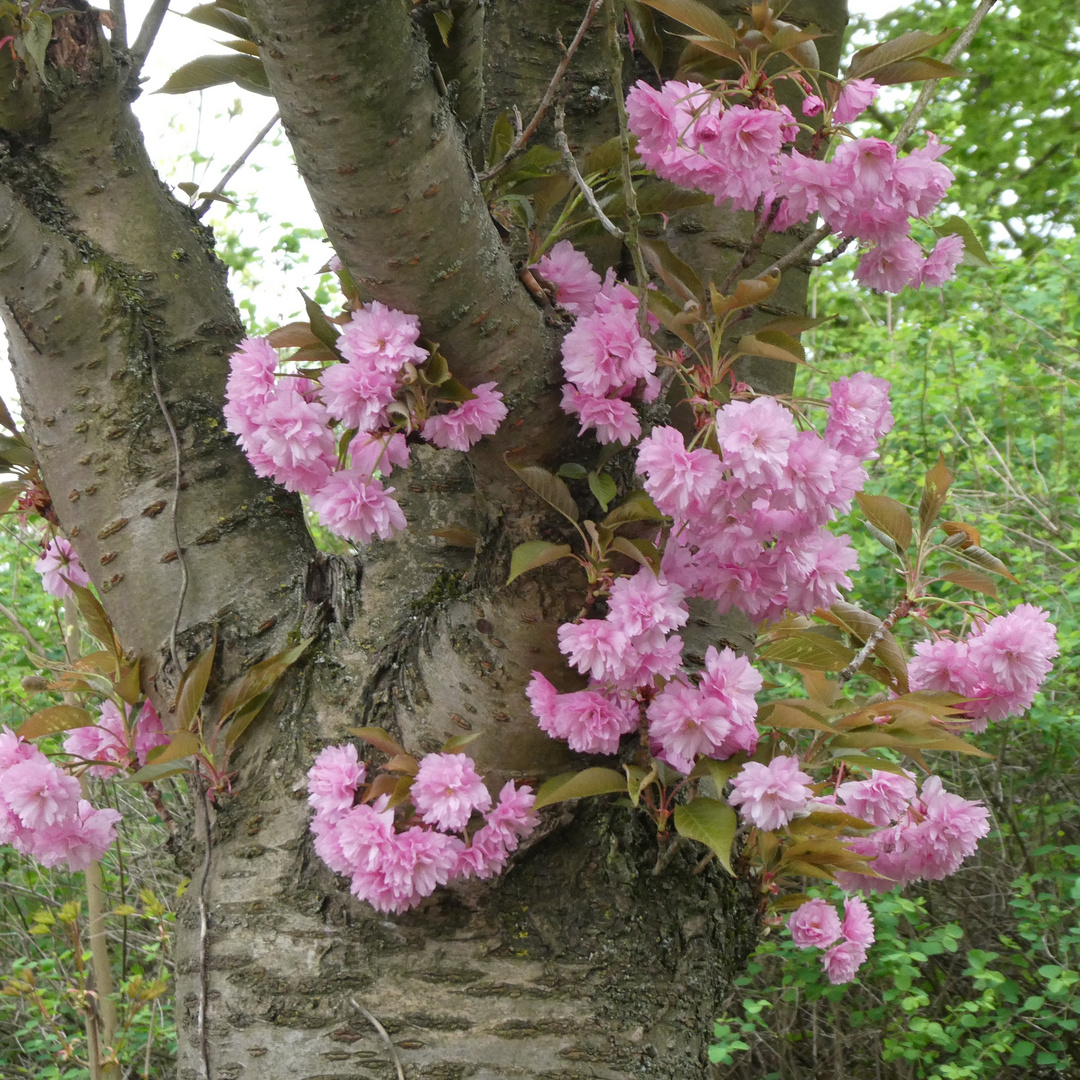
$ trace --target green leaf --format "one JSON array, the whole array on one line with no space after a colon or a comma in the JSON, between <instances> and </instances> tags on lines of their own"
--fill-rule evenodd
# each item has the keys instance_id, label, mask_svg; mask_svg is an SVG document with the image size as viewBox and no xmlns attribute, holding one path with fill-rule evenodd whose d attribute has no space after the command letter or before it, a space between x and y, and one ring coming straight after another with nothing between
<instances>
[{"instance_id":1,"label":"green leaf","mask_svg":"<svg viewBox=\"0 0 1080 1080\"><path fill-rule=\"evenodd\" d=\"M24 16L21 44L24 55L33 61L33 65L44 82L48 82L45 69L46 51L52 39L53 29L51 17L38 9Z\"/></svg>"},{"instance_id":2,"label":"green leaf","mask_svg":"<svg viewBox=\"0 0 1080 1080\"><path fill-rule=\"evenodd\" d=\"M668 287L684 301L695 301L700 307L705 304L705 289L693 268L674 253L664 240L641 238L640 243L642 252Z\"/></svg>"},{"instance_id":3,"label":"green leaf","mask_svg":"<svg viewBox=\"0 0 1080 1080\"><path fill-rule=\"evenodd\" d=\"M606 512L610 502L617 496L617 487L613 478L606 473L589 472L588 477L589 489L600 504L602 509Z\"/></svg>"},{"instance_id":4,"label":"green leaf","mask_svg":"<svg viewBox=\"0 0 1080 1080\"><path fill-rule=\"evenodd\" d=\"M324 345L336 354L338 353L336 344L338 336L338 330L330 321L320 306L301 289L298 289L304 301L312 334Z\"/></svg>"},{"instance_id":5,"label":"green leaf","mask_svg":"<svg viewBox=\"0 0 1080 1080\"><path fill-rule=\"evenodd\" d=\"M184 17L238 38L253 41L255 34L250 22L246 17L213 3L204 3L192 8Z\"/></svg>"},{"instance_id":6,"label":"green leaf","mask_svg":"<svg viewBox=\"0 0 1080 1080\"><path fill-rule=\"evenodd\" d=\"M904 506L895 500L886 496L870 495L860 492L855 495L859 505L869 522L895 542L901 551L905 551L911 543L913 529L910 515Z\"/></svg>"},{"instance_id":7,"label":"green leaf","mask_svg":"<svg viewBox=\"0 0 1080 1080\"><path fill-rule=\"evenodd\" d=\"M14 420L5 402L0 397L0 424L15 435L18 436L19 432Z\"/></svg>"},{"instance_id":8,"label":"green leaf","mask_svg":"<svg viewBox=\"0 0 1080 1080\"><path fill-rule=\"evenodd\" d=\"M346 729L348 733L357 737L373 746L377 749L391 756L405 753L405 751L382 727L372 726L357 728L350 728Z\"/></svg>"},{"instance_id":9,"label":"green leaf","mask_svg":"<svg viewBox=\"0 0 1080 1080\"><path fill-rule=\"evenodd\" d=\"M120 653L110 619L95 595L86 587L69 582L80 612L90 633L115 656L119 657Z\"/></svg>"},{"instance_id":10,"label":"green leaf","mask_svg":"<svg viewBox=\"0 0 1080 1080\"><path fill-rule=\"evenodd\" d=\"M570 520L577 523L579 517L579 511L565 483L555 475L538 466L516 465L508 462L520 479L527 485L542 499Z\"/></svg>"},{"instance_id":11,"label":"green leaf","mask_svg":"<svg viewBox=\"0 0 1080 1080\"><path fill-rule=\"evenodd\" d=\"M137 704L142 697L140 683L140 658L136 657L134 664L122 664L115 684L117 692L126 703L133 706Z\"/></svg>"},{"instance_id":12,"label":"green leaf","mask_svg":"<svg viewBox=\"0 0 1080 1080\"><path fill-rule=\"evenodd\" d=\"M15 480L0 483L0 515L6 514L27 485L22 480Z\"/></svg>"},{"instance_id":13,"label":"green leaf","mask_svg":"<svg viewBox=\"0 0 1080 1080\"><path fill-rule=\"evenodd\" d=\"M641 565L647 567L655 573L660 565L660 555L658 550L652 542L643 538L629 538L617 536L610 541L609 550L618 552L630 558Z\"/></svg>"},{"instance_id":14,"label":"green leaf","mask_svg":"<svg viewBox=\"0 0 1080 1080\"><path fill-rule=\"evenodd\" d=\"M0 436L0 459L13 465L30 466L34 464L35 458L33 450L21 435L14 436Z\"/></svg>"},{"instance_id":15,"label":"green leaf","mask_svg":"<svg viewBox=\"0 0 1080 1080\"><path fill-rule=\"evenodd\" d=\"M896 85L931 80L963 76L965 73L950 65L926 56L918 56L910 59L887 65L874 73L873 78L879 85Z\"/></svg>"},{"instance_id":16,"label":"green leaf","mask_svg":"<svg viewBox=\"0 0 1080 1080\"><path fill-rule=\"evenodd\" d=\"M946 572L942 576L943 580L959 586L995 598L999 597L996 583L993 579L986 575L973 570L951 564L946 564L943 568Z\"/></svg>"},{"instance_id":17,"label":"green leaf","mask_svg":"<svg viewBox=\"0 0 1080 1080\"><path fill-rule=\"evenodd\" d=\"M781 703L775 703L762 708L758 721L759 725L784 730L796 729L815 730L835 734L835 729L824 721L797 707Z\"/></svg>"},{"instance_id":18,"label":"green leaf","mask_svg":"<svg viewBox=\"0 0 1080 1080\"><path fill-rule=\"evenodd\" d=\"M145 765L134 773L120 779L119 783L151 783L169 776L178 775L186 771L189 766L175 762L154 763Z\"/></svg>"},{"instance_id":19,"label":"green leaf","mask_svg":"<svg viewBox=\"0 0 1080 1080\"><path fill-rule=\"evenodd\" d=\"M170 763L197 753L201 747L201 742L198 736L191 732L185 731L171 731L166 733L170 740L168 744L153 748L147 755L147 765L161 765Z\"/></svg>"},{"instance_id":20,"label":"green leaf","mask_svg":"<svg viewBox=\"0 0 1080 1080\"><path fill-rule=\"evenodd\" d=\"M538 790L534 810L559 802L610 793L625 793L627 788L627 780L624 774L607 768L592 767L580 772L560 774L544 782Z\"/></svg>"},{"instance_id":21,"label":"green leaf","mask_svg":"<svg viewBox=\"0 0 1080 1080\"><path fill-rule=\"evenodd\" d=\"M972 543L962 548L951 549L951 553L954 557L963 559L983 569L1005 577L1015 583L1019 583L1018 579L1009 571L1005 564L983 548Z\"/></svg>"},{"instance_id":22,"label":"green leaf","mask_svg":"<svg viewBox=\"0 0 1080 1080\"><path fill-rule=\"evenodd\" d=\"M559 467L557 475L569 479L585 479L588 474L588 470L579 464L575 463L565 463Z\"/></svg>"},{"instance_id":23,"label":"green leaf","mask_svg":"<svg viewBox=\"0 0 1080 1080\"><path fill-rule=\"evenodd\" d=\"M635 47L640 50L659 75L663 57L663 42L656 29L652 12L638 0L623 0L635 40Z\"/></svg>"},{"instance_id":24,"label":"green leaf","mask_svg":"<svg viewBox=\"0 0 1080 1080\"><path fill-rule=\"evenodd\" d=\"M916 57L946 40L955 34L955 30L951 29L937 34L931 34L921 30L909 31L889 41L873 45L860 50L854 54L848 68L848 79L867 78L873 73L894 63Z\"/></svg>"},{"instance_id":25,"label":"green leaf","mask_svg":"<svg viewBox=\"0 0 1080 1080\"><path fill-rule=\"evenodd\" d=\"M714 11L697 0L641 0L641 2L689 27L701 34L721 42L731 48L736 47L736 39L732 28Z\"/></svg>"},{"instance_id":26,"label":"green leaf","mask_svg":"<svg viewBox=\"0 0 1080 1080\"><path fill-rule=\"evenodd\" d=\"M770 643L759 655L761 659L770 660L794 666L826 671L841 671L856 657L853 651L835 640L818 633L802 632Z\"/></svg>"},{"instance_id":27,"label":"green leaf","mask_svg":"<svg viewBox=\"0 0 1080 1080\"><path fill-rule=\"evenodd\" d=\"M640 803L641 791L657 779L658 773L655 764L648 772L637 766L625 765L623 766L627 779L627 792L633 806L637 807Z\"/></svg>"},{"instance_id":28,"label":"green leaf","mask_svg":"<svg viewBox=\"0 0 1080 1080\"><path fill-rule=\"evenodd\" d=\"M444 46L449 47L449 36L454 24L454 18L452 12L445 10L437 10L434 14L434 18Z\"/></svg>"},{"instance_id":29,"label":"green leaf","mask_svg":"<svg viewBox=\"0 0 1080 1080\"><path fill-rule=\"evenodd\" d=\"M502 159L510 148L514 140L514 130L507 111L498 116L493 125L490 140L487 164L489 169Z\"/></svg>"},{"instance_id":30,"label":"green leaf","mask_svg":"<svg viewBox=\"0 0 1080 1080\"><path fill-rule=\"evenodd\" d=\"M69 705L57 705L40 709L29 716L16 730L16 734L27 741L58 732L94 725L94 719L87 710Z\"/></svg>"},{"instance_id":31,"label":"green leaf","mask_svg":"<svg viewBox=\"0 0 1080 1080\"><path fill-rule=\"evenodd\" d=\"M780 281L780 274L741 279L737 282L735 292L729 295L719 293L713 283L709 283L710 300L715 314L719 315L759 304L774 294Z\"/></svg>"},{"instance_id":32,"label":"green leaf","mask_svg":"<svg viewBox=\"0 0 1080 1080\"><path fill-rule=\"evenodd\" d=\"M300 656L315 638L307 638L295 646L256 664L227 690L222 701L220 716L223 720L274 686L285 672Z\"/></svg>"},{"instance_id":33,"label":"green leaf","mask_svg":"<svg viewBox=\"0 0 1080 1080\"><path fill-rule=\"evenodd\" d=\"M921 533L924 537L930 532L947 499L948 491L955 478L947 467L943 454L939 454L939 461L927 472L924 483L924 490L920 501L919 514Z\"/></svg>"},{"instance_id":34,"label":"green leaf","mask_svg":"<svg viewBox=\"0 0 1080 1080\"><path fill-rule=\"evenodd\" d=\"M194 719L203 700L213 665L217 643L216 636L214 641L189 664L182 675L175 705L175 722L179 730L188 731L192 729Z\"/></svg>"},{"instance_id":35,"label":"green leaf","mask_svg":"<svg viewBox=\"0 0 1080 1080\"><path fill-rule=\"evenodd\" d=\"M715 799L700 797L675 807L674 820L676 829L680 835L704 844L712 850L729 874L734 875L731 865L731 848L738 824L735 812L728 804Z\"/></svg>"},{"instance_id":36,"label":"green leaf","mask_svg":"<svg viewBox=\"0 0 1080 1080\"><path fill-rule=\"evenodd\" d=\"M476 732L452 736L443 744L441 753L453 753L459 751L479 738L485 733L481 731Z\"/></svg>"},{"instance_id":37,"label":"green leaf","mask_svg":"<svg viewBox=\"0 0 1080 1080\"><path fill-rule=\"evenodd\" d=\"M156 93L178 94L191 92L222 84L235 83L243 89L269 96L270 92L265 70L260 60L246 55L237 54L220 56L204 56L188 63L176 70Z\"/></svg>"},{"instance_id":38,"label":"green leaf","mask_svg":"<svg viewBox=\"0 0 1080 1080\"><path fill-rule=\"evenodd\" d=\"M932 227L935 234L940 237L951 235L959 235L964 242L965 261L993 269L994 265L989 259L982 245L971 227L962 217L953 215L939 225Z\"/></svg>"},{"instance_id":39,"label":"green leaf","mask_svg":"<svg viewBox=\"0 0 1080 1080\"><path fill-rule=\"evenodd\" d=\"M646 491L637 489L628 494L623 502L609 512L600 524L613 529L623 524L638 521L648 521L661 522L664 517Z\"/></svg>"},{"instance_id":40,"label":"green leaf","mask_svg":"<svg viewBox=\"0 0 1080 1080\"><path fill-rule=\"evenodd\" d=\"M641 216L653 214L671 214L681 210L713 203L713 197L700 192L688 190L665 180L657 180L643 183L636 191L637 209ZM626 215L627 209L625 194L620 191L604 208L609 217L613 218Z\"/></svg>"},{"instance_id":41,"label":"green leaf","mask_svg":"<svg viewBox=\"0 0 1080 1080\"><path fill-rule=\"evenodd\" d=\"M228 726L225 738L226 746L229 750L234 747L244 733L258 716L272 695L272 689L261 693L246 704L234 714Z\"/></svg>"},{"instance_id":42,"label":"green leaf","mask_svg":"<svg viewBox=\"0 0 1080 1080\"><path fill-rule=\"evenodd\" d=\"M555 544L544 541L529 541L515 547L511 557L510 575L507 580L507 585L525 572L567 557L572 557L572 548L565 544Z\"/></svg>"},{"instance_id":43,"label":"green leaf","mask_svg":"<svg viewBox=\"0 0 1080 1080\"><path fill-rule=\"evenodd\" d=\"M764 330L745 335L739 341L738 350L740 354L757 356L799 364L805 364L805 351L800 343L788 335L778 330Z\"/></svg>"}]
</instances>

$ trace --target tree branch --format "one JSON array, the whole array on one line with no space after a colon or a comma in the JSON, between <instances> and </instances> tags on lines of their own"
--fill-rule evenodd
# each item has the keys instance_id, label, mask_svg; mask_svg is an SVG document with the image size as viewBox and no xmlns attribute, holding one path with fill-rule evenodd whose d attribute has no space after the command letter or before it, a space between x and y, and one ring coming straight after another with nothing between
<instances>
[{"instance_id":1,"label":"tree branch","mask_svg":"<svg viewBox=\"0 0 1080 1080\"><path fill-rule=\"evenodd\" d=\"M231 165L211 192L211 196L216 195L221 195L230 179L242 168L251 154L257 149L280 119L280 112L275 112L273 116L259 132L235 162ZM193 211L197 217L201 219L214 201L212 197L206 197Z\"/></svg>"},{"instance_id":2,"label":"tree branch","mask_svg":"<svg viewBox=\"0 0 1080 1080\"><path fill-rule=\"evenodd\" d=\"M131 51L131 66L129 78L132 82L136 82L157 36L165 16L169 8L170 0L154 0L145 17Z\"/></svg>"},{"instance_id":3,"label":"tree branch","mask_svg":"<svg viewBox=\"0 0 1080 1080\"><path fill-rule=\"evenodd\" d=\"M426 46L403 4L359 4L347 19L341 5L312 5L306 0L253 0L248 9L259 38L265 69L299 168L334 249L363 291L389 306L419 315L427 337L438 342L456 377L471 386L496 377L512 412L507 425L475 456L481 474L505 473L499 455L514 445L536 444L539 453L568 430L554 394L537 396L536 376L547 372L554 388L556 339L523 285L493 224L448 97L440 95L432 77Z\"/></svg>"},{"instance_id":4,"label":"tree branch","mask_svg":"<svg viewBox=\"0 0 1080 1080\"><path fill-rule=\"evenodd\" d=\"M500 173L524 148L538 127L555 97L556 92L568 67L596 14L604 0L590 0L586 13L571 43L563 51L563 56L539 105L528 125L520 131L511 146L500 160L492 167L479 174L478 179L483 182L491 179Z\"/></svg>"},{"instance_id":5,"label":"tree branch","mask_svg":"<svg viewBox=\"0 0 1080 1080\"><path fill-rule=\"evenodd\" d=\"M898 152L902 150L914 132L917 123L936 95L940 80L929 80L924 85L912 109L901 125L893 141ZM997 0L982 0L973 16L944 56L944 63L952 64L970 44L984 19Z\"/></svg>"}]
</instances>

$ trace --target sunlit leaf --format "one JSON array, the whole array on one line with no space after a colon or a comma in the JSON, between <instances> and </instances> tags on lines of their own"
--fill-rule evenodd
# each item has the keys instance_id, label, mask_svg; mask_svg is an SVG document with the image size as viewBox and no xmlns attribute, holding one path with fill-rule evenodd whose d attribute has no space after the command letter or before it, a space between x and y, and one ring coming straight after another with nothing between
<instances>
[{"instance_id":1,"label":"sunlit leaf","mask_svg":"<svg viewBox=\"0 0 1080 1080\"><path fill-rule=\"evenodd\" d=\"M348 733L359 738L385 753L392 756L406 752L382 727L372 726L357 728L347 728Z\"/></svg>"},{"instance_id":2,"label":"sunlit leaf","mask_svg":"<svg viewBox=\"0 0 1080 1080\"><path fill-rule=\"evenodd\" d=\"M611 769L592 767L579 772L561 774L545 781L538 790L534 808L538 809L554 803L591 796L626 791L627 781L624 775Z\"/></svg>"},{"instance_id":3,"label":"sunlit leaf","mask_svg":"<svg viewBox=\"0 0 1080 1080\"><path fill-rule=\"evenodd\" d=\"M192 92L223 84L235 83L242 88L264 95L270 94L266 73L260 59L246 55L235 54L219 56L205 56L185 64L172 73L164 85L154 93L177 94Z\"/></svg>"},{"instance_id":4,"label":"sunlit leaf","mask_svg":"<svg viewBox=\"0 0 1080 1080\"><path fill-rule=\"evenodd\" d=\"M674 824L680 835L704 844L714 852L723 867L734 876L731 864L731 848L738 825L737 817L731 806L717 799L699 797L685 804L677 805L674 812Z\"/></svg>"},{"instance_id":5,"label":"sunlit leaf","mask_svg":"<svg viewBox=\"0 0 1080 1080\"><path fill-rule=\"evenodd\" d=\"M579 512L576 504L565 483L555 475L538 466L509 464L522 481L526 484L542 499L570 520L576 522L579 518Z\"/></svg>"},{"instance_id":6,"label":"sunlit leaf","mask_svg":"<svg viewBox=\"0 0 1080 1080\"><path fill-rule=\"evenodd\" d=\"M16 730L16 734L26 740L36 739L42 736L93 725L95 720L87 710L69 705L55 705L38 710L29 716Z\"/></svg>"},{"instance_id":7,"label":"sunlit leaf","mask_svg":"<svg viewBox=\"0 0 1080 1080\"><path fill-rule=\"evenodd\" d=\"M180 730L187 731L192 729L193 722L203 700L212 669L217 644L216 639L189 664L182 675L174 712L176 726Z\"/></svg>"},{"instance_id":8,"label":"sunlit leaf","mask_svg":"<svg viewBox=\"0 0 1080 1080\"><path fill-rule=\"evenodd\" d=\"M528 541L516 547L511 556L510 574L507 580L508 584L525 572L573 555L572 548L565 544L555 544L544 541Z\"/></svg>"},{"instance_id":9,"label":"sunlit leaf","mask_svg":"<svg viewBox=\"0 0 1080 1080\"><path fill-rule=\"evenodd\" d=\"M906 550L910 544L913 532L910 514L902 504L886 496L870 495L860 492L856 496L859 505L868 520L878 529L895 541L901 551Z\"/></svg>"}]
</instances>

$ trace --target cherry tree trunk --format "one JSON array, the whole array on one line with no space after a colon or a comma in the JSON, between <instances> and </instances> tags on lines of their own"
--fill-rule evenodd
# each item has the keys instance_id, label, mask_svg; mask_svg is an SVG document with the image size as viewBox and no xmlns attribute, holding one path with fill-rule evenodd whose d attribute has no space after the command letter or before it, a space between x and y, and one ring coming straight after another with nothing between
<instances>
[{"instance_id":1,"label":"cherry tree trunk","mask_svg":"<svg viewBox=\"0 0 1080 1080\"><path fill-rule=\"evenodd\" d=\"M397 0L251 0L249 12L297 162L333 246L367 294L418 315L462 382L499 381L511 413L498 434L469 455L420 449L398 489L410 528L402 542L374 543L353 559L315 553L297 500L252 474L220 418L228 356L242 332L210 234L156 179L131 112L127 54L110 51L91 13L57 17L49 82L0 94L0 292L26 424L59 521L90 573L126 649L143 656L147 687L166 711L180 669L217 635L222 647L210 694L243 667L304 637L315 639L239 744L233 790L199 818L186 855L193 879L176 929L180 1080L314 1080L592 1077L680 1079L708 1075L706 1049L720 1001L758 936L753 892L684 845L658 873L656 832L626 808L601 802L552 809L503 877L442 890L411 913L388 918L357 902L312 851L303 781L317 751L356 725L379 724L415 753L437 750L450 735L481 733L469 750L492 783L542 778L575 766L565 746L539 733L522 692L533 668L559 679L555 627L576 613L584 581L550 567L505 585L510 550L525 539L561 539L558 525L505 464L505 458L552 467L593 454L559 410L558 326L523 287L474 176L495 117L509 108L531 116L586 8L585 0L451 0L456 29L443 47L422 8ZM616 131L602 9L566 79L567 128L576 146L597 145ZM709 210L677 215L670 241L718 279L747 246L746 219ZM792 4L787 16L837 35L821 52L834 68L847 11L842 0ZM793 268L773 300L780 314L800 311L806 272ZM451 547L432 533L453 528L476 535L476 548ZM702 622L691 633L716 633L745 646L740 629ZM752 373L770 391L791 388L774 370ZM761 267L798 238L771 237ZM619 263L624 256L608 241L595 257ZM179 492L173 444L165 414L179 433ZM625 85L647 69L626 58Z\"/></svg>"}]
</instances>

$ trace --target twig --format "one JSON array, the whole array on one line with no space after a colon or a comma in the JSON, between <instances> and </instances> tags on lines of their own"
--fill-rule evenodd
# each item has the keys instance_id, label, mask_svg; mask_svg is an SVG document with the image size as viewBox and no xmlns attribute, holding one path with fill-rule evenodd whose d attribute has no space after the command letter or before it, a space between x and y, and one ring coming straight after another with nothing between
<instances>
[{"instance_id":1,"label":"twig","mask_svg":"<svg viewBox=\"0 0 1080 1080\"><path fill-rule=\"evenodd\" d=\"M10 622L13 628L21 634L26 640L31 649L39 656L46 657L47 653L26 627L21 622L15 612L11 610L4 605L0 603L0 614Z\"/></svg>"},{"instance_id":2,"label":"twig","mask_svg":"<svg viewBox=\"0 0 1080 1080\"><path fill-rule=\"evenodd\" d=\"M280 113L276 111L270 121L263 127L250 144L222 177L216 186L211 191L210 196L221 195L227 183L240 169L245 163L248 158L263 141L280 119ZM206 213L213 201L213 197L207 197L192 211L200 218Z\"/></svg>"},{"instance_id":3,"label":"twig","mask_svg":"<svg viewBox=\"0 0 1080 1080\"><path fill-rule=\"evenodd\" d=\"M135 42L131 50L131 69L129 78L133 83L137 80L159 31L165 15L169 7L170 0L153 0L152 5L147 13L141 26Z\"/></svg>"},{"instance_id":4,"label":"twig","mask_svg":"<svg viewBox=\"0 0 1080 1080\"><path fill-rule=\"evenodd\" d=\"M189 582L189 573L180 540L178 525L178 505L181 488L181 453L178 434L161 390L157 372L154 339L149 329L144 328L148 347L148 357L153 390L170 435L174 450L174 496L171 511L171 521L174 541L181 572L181 582L174 619L170 631L169 642L172 663L178 677L181 671L176 644L176 636Z\"/></svg>"},{"instance_id":5,"label":"twig","mask_svg":"<svg viewBox=\"0 0 1080 1080\"><path fill-rule=\"evenodd\" d=\"M354 999L350 999L350 1004L367 1019L380 1036L384 1043L395 1067L398 1080L405 1080L405 1076L401 1062L395 1046L385 1028L375 1016Z\"/></svg>"},{"instance_id":6,"label":"twig","mask_svg":"<svg viewBox=\"0 0 1080 1080\"><path fill-rule=\"evenodd\" d=\"M750 267L760 252L766 236L780 209L780 201L776 200L767 212L761 213L749 245L741 257L728 274L719 288L720 294L727 294L728 290L734 285L740 273Z\"/></svg>"},{"instance_id":7,"label":"twig","mask_svg":"<svg viewBox=\"0 0 1080 1080\"><path fill-rule=\"evenodd\" d=\"M499 162L477 176L481 182L489 180L500 173L522 150L538 127L551 104L560 83L573 57L585 35L603 0L590 0L588 8L575 36L563 52L563 56L539 105L528 125L520 131L514 141Z\"/></svg>"},{"instance_id":8,"label":"twig","mask_svg":"<svg viewBox=\"0 0 1080 1080\"><path fill-rule=\"evenodd\" d=\"M556 111L555 125L556 129L556 143L562 154L563 165L578 187L583 197L608 233L620 239L626 239L626 234L609 219L599 205L593 193L579 171L565 135L563 110L560 106Z\"/></svg>"},{"instance_id":9,"label":"twig","mask_svg":"<svg viewBox=\"0 0 1080 1080\"><path fill-rule=\"evenodd\" d=\"M659 854L651 874L658 877L669 864L676 853L682 845L684 837L680 835L676 835L670 842Z\"/></svg>"},{"instance_id":10,"label":"twig","mask_svg":"<svg viewBox=\"0 0 1080 1080\"><path fill-rule=\"evenodd\" d=\"M757 276L762 277L771 276L798 262L803 256L808 255L814 251L821 240L831 234L832 230L829 225L822 225L811 233L792 249Z\"/></svg>"},{"instance_id":11,"label":"twig","mask_svg":"<svg viewBox=\"0 0 1080 1080\"><path fill-rule=\"evenodd\" d=\"M634 265L636 282L639 290L638 323L640 332L647 337L648 323L647 292L649 284L649 277L640 244L639 233L640 216L630 160L631 152L629 124L622 81L622 69L623 57L618 37L619 17L611 0L606 0L608 64L619 124L620 150L620 162L628 225L626 240Z\"/></svg>"},{"instance_id":12,"label":"twig","mask_svg":"<svg viewBox=\"0 0 1080 1080\"><path fill-rule=\"evenodd\" d=\"M197 1013L197 1031L203 1076L201 1080L211 1080L207 1028L208 992L208 919L207 886L211 865L211 850L210 806L206 787L200 774L196 772L196 787L199 793L204 835L204 857L198 897L199 931L198 964L199 979Z\"/></svg>"},{"instance_id":13,"label":"twig","mask_svg":"<svg viewBox=\"0 0 1080 1080\"><path fill-rule=\"evenodd\" d=\"M111 34L111 44L126 49L128 44L127 35L126 13L124 0L110 0L110 14L112 23Z\"/></svg>"},{"instance_id":14,"label":"twig","mask_svg":"<svg viewBox=\"0 0 1080 1080\"><path fill-rule=\"evenodd\" d=\"M892 628L899 619L910 613L912 605L908 597L903 597L880 624L867 638L863 646L856 654L850 663L837 674L837 682L841 685L849 681L862 665L876 646Z\"/></svg>"},{"instance_id":15,"label":"twig","mask_svg":"<svg viewBox=\"0 0 1080 1080\"><path fill-rule=\"evenodd\" d=\"M816 267L825 265L846 253L847 249L853 241L854 237L850 235L845 235L838 240L834 248L815 259L810 259L810 265Z\"/></svg>"},{"instance_id":16,"label":"twig","mask_svg":"<svg viewBox=\"0 0 1080 1080\"><path fill-rule=\"evenodd\" d=\"M938 86L941 80L929 80L924 85L912 109L901 125L893 141L897 151L901 150L913 133L918 121L936 95ZM952 64L970 44L984 19L997 0L982 0L973 16L944 56L944 63Z\"/></svg>"}]
</instances>

